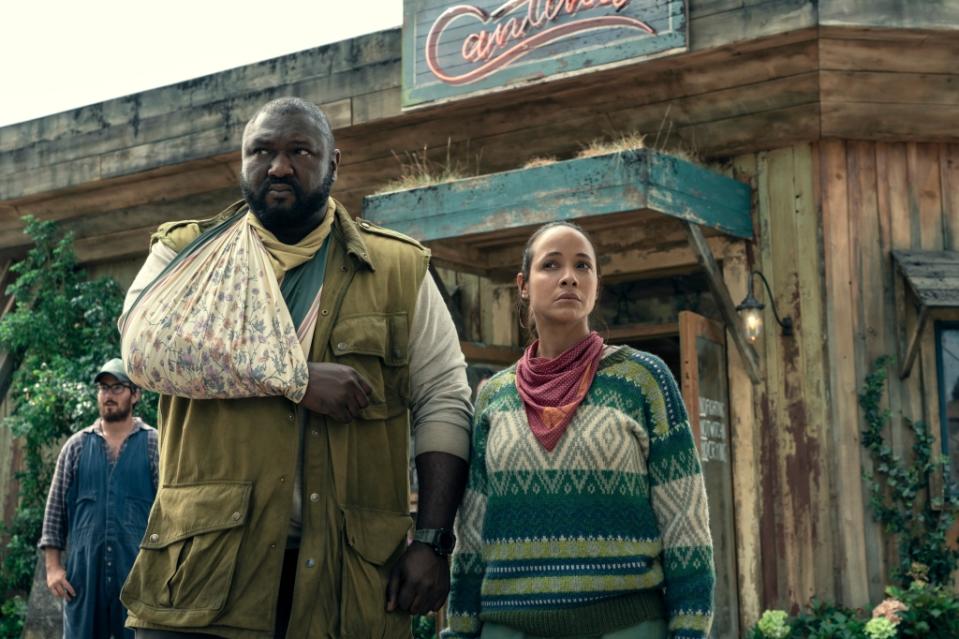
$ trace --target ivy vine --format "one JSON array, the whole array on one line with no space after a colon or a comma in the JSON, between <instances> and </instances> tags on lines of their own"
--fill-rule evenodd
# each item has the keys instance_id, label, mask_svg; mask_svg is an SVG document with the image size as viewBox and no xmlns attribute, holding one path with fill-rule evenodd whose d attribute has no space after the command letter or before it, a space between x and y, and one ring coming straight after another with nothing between
<instances>
[{"instance_id":1,"label":"ivy vine","mask_svg":"<svg viewBox=\"0 0 959 639\"><path fill-rule=\"evenodd\" d=\"M926 567L928 582L941 585L951 583L951 575L959 563L959 551L949 545L947 536L959 510L959 498L954 481L950 478L946 462L934 460L934 440L925 421L906 420L913 439L912 460L908 463L895 453L886 440L884 432L891 419L891 410L881 407L891 357L885 356L876 360L859 396L860 405L864 411L865 427L862 433L862 444L872 455L874 474L864 473L870 492L870 502L875 518L898 543L899 564L891 576L903 587L909 586L916 564ZM942 496L931 494L930 484L937 476L943 479L943 492Z\"/></svg>"}]
</instances>

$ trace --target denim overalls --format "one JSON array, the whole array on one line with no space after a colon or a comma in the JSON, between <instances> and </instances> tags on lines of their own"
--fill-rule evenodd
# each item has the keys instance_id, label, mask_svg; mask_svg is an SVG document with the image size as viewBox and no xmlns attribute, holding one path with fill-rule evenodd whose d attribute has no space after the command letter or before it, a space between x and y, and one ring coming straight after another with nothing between
<instances>
[{"instance_id":1,"label":"denim overalls","mask_svg":"<svg viewBox=\"0 0 959 639\"><path fill-rule=\"evenodd\" d=\"M139 429L128 437L122 446L119 458L112 467L108 460L106 440L92 432L86 434L75 479L67 491L68 528L66 569L68 580L76 592L76 597L65 604L64 639L133 639L134 632L123 628L126 612L119 600L120 590L136 557L155 493L148 450L148 429Z\"/></svg>"}]
</instances>

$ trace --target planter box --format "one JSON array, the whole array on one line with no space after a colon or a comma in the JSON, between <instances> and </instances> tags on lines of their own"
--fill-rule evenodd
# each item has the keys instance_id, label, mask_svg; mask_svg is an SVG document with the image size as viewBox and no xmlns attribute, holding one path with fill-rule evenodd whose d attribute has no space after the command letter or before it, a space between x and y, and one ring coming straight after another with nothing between
<instances>
[{"instance_id":1,"label":"planter box","mask_svg":"<svg viewBox=\"0 0 959 639\"><path fill-rule=\"evenodd\" d=\"M750 186L689 162L648 149L639 149L599 156L562 161L547 165L470 178L408 190L391 192L365 197L363 204L363 218L427 242L481 235L492 236L522 227L530 227L557 220L575 220L650 210L680 220L692 222L738 238L753 238Z\"/></svg>"}]
</instances>

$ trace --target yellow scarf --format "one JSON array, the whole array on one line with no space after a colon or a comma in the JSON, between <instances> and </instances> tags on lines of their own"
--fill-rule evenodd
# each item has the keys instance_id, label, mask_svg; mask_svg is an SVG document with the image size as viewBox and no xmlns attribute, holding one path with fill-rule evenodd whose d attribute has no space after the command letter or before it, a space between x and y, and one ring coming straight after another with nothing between
<instances>
[{"instance_id":1,"label":"yellow scarf","mask_svg":"<svg viewBox=\"0 0 959 639\"><path fill-rule=\"evenodd\" d=\"M326 214L322 222L310 233L297 243L293 245L286 244L277 239L275 235L264 227L254 213L250 211L245 215L245 220L255 231L261 240L268 253L277 281L282 281L284 274L311 259L322 246L330 232L334 221L335 202L332 197L328 199Z\"/></svg>"}]
</instances>

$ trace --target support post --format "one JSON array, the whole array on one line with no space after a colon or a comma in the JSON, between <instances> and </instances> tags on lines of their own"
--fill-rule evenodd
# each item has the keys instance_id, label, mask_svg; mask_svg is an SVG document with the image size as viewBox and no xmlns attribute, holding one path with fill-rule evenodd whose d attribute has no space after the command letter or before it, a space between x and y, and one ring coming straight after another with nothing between
<instances>
[{"instance_id":1,"label":"support post","mask_svg":"<svg viewBox=\"0 0 959 639\"><path fill-rule=\"evenodd\" d=\"M700 265L706 273L709 286L718 303L720 312L745 365L746 370L753 384L759 384L761 380L760 368L757 353L748 342L729 292L714 256L699 226L691 222L686 222L685 227L687 232L689 243Z\"/></svg>"}]
</instances>

